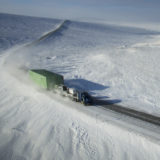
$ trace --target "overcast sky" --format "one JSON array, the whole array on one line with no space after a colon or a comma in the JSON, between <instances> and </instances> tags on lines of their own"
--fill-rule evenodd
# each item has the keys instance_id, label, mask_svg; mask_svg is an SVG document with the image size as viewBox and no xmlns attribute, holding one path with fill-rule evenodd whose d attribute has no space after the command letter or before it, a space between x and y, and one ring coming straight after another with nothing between
<instances>
[{"instance_id":1,"label":"overcast sky","mask_svg":"<svg viewBox=\"0 0 160 160\"><path fill-rule=\"evenodd\" d=\"M44 17L59 18L68 19L87 20L87 19L92 21L95 20L118 21L152 21L157 22L155 21L160 21L160 0L0 0L0 12L3 13L10 13L27 15Z\"/></svg>"}]
</instances>

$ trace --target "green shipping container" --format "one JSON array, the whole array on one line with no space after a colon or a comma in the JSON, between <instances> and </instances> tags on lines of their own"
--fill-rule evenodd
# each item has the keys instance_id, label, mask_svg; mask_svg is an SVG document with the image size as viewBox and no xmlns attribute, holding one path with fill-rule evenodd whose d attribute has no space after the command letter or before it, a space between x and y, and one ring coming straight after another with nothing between
<instances>
[{"instance_id":1,"label":"green shipping container","mask_svg":"<svg viewBox=\"0 0 160 160\"><path fill-rule=\"evenodd\" d=\"M30 78L39 86L45 89L51 90L55 88L57 86L62 85L64 84L64 80L62 75L57 74L46 70L42 70L41 69L37 70L30 70L29 73Z\"/></svg>"}]
</instances>

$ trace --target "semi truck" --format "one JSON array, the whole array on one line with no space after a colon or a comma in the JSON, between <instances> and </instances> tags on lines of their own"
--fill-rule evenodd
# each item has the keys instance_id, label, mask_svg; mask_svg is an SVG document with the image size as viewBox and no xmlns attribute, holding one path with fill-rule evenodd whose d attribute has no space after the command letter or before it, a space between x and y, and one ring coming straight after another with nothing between
<instances>
[{"instance_id":1,"label":"semi truck","mask_svg":"<svg viewBox=\"0 0 160 160\"><path fill-rule=\"evenodd\" d=\"M29 70L29 75L30 79L40 87L44 89L53 91L57 93L58 93L63 96L68 97L73 101L82 103L84 105L91 105L92 103L92 98L87 91L79 90L75 88L71 88L65 85L64 83L64 79L62 75L49 71L42 69L31 69L33 70Z\"/></svg>"}]
</instances>

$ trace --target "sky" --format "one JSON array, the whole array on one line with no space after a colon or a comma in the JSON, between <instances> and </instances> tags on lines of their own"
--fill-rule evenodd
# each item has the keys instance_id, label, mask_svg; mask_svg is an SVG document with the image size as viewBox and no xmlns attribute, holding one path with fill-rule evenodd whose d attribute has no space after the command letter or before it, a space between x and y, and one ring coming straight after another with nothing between
<instances>
[{"instance_id":1,"label":"sky","mask_svg":"<svg viewBox=\"0 0 160 160\"><path fill-rule=\"evenodd\" d=\"M143 22L151 21L155 22L160 21L160 0L0 0L0 12L3 13L10 13L26 15L42 17L57 18L65 19L84 20L97 21L95 20L110 21L145 21Z\"/></svg>"}]
</instances>

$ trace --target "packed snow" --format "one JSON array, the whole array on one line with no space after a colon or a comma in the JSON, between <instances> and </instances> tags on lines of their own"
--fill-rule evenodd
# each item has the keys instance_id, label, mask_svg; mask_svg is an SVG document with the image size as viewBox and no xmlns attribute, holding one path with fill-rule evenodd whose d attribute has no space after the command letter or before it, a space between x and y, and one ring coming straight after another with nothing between
<instances>
[{"instance_id":1,"label":"packed snow","mask_svg":"<svg viewBox=\"0 0 160 160\"><path fill-rule=\"evenodd\" d=\"M98 106L93 106L85 107L80 104L75 103L66 98L63 98L51 92L43 91L30 82L28 75L24 68L42 68L62 74L65 80L65 84L69 86L87 90L91 95L128 107L156 115L160 115L160 101L159 97L160 75L159 53L160 45L160 32L141 28L104 24L99 24L39 18L5 14L0 14L0 73L1 73L0 86L0 159L5 160L13 159L17 160L28 159L58 159L124 159L159 159L160 155L159 136L160 131L159 127L140 122L121 115L117 115L110 111L106 111ZM49 33L46 38L38 39ZM58 29L55 33L51 31Z\"/></svg>"}]
</instances>

